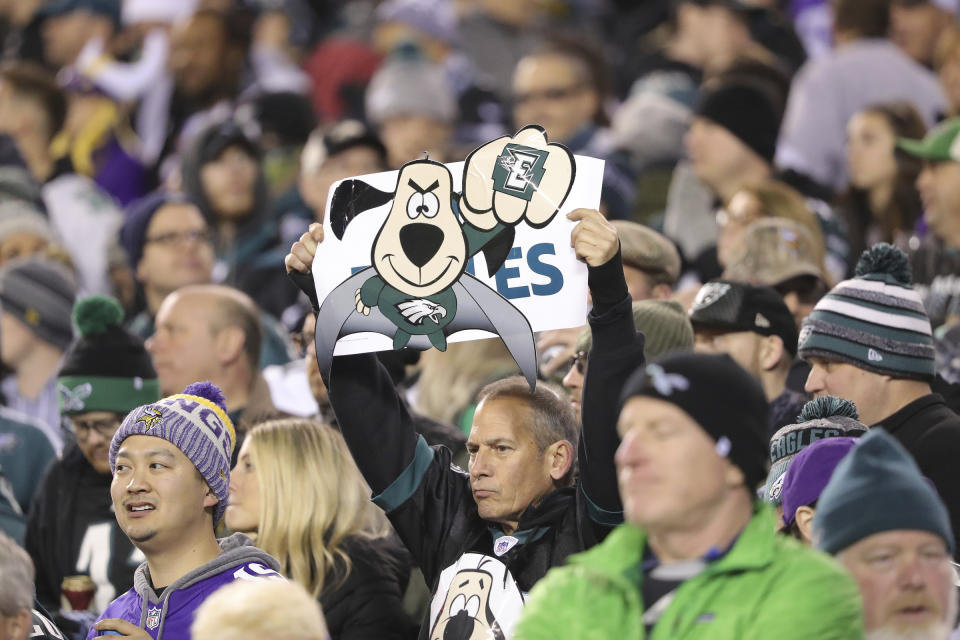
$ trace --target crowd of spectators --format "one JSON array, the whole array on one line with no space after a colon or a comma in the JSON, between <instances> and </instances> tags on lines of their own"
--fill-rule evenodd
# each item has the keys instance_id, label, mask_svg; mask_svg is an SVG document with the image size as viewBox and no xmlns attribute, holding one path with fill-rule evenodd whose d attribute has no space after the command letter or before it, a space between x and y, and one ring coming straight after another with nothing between
<instances>
[{"instance_id":1,"label":"crowd of spectators","mask_svg":"<svg viewBox=\"0 0 960 640\"><path fill-rule=\"evenodd\" d=\"M365 639L782 638L896 640L960 640L960 0L0 0L0 639L57 638L360 640ZM317 360L318 300L310 270L325 246L324 223L337 181L425 162L462 162L473 149L531 124L575 154L605 161L597 210L565 207L572 251L585 264L589 312L578 325L538 333L535 389L499 338L334 357L329 372Z\"/></svg>"}]
</instances>

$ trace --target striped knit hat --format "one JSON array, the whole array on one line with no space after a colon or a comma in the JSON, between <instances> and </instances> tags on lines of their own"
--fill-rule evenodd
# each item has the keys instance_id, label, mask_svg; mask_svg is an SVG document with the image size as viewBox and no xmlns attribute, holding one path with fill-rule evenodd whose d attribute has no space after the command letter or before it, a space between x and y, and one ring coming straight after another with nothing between
<instances>
[{"instance_id":1,"label":"striped knit hat","mask_svg":"<svg viewBox=\"0 0 960 640\"><path fill-rule=\"evenodd\" d=\"M821 396L806 403L797 419L796 423L784 426L775 433L770 442L770 459L771 467L761 497L770 504L780 505L782 501L782 492L785 475L793 460L801 451L818 440L835 437L858 437L866 433L867 427L859 421L859 416L855 405L850 401L833 396Z\"/></svg>"},{"instance_id":2,"label":"striped knit hat","mask_svg":"<svg viewBox=\"0 0 960 640\"><path fill-rule=\"evenodd\" d=\"M200 382L189 385L183 392L137 408L130 412L114 435L110 446L109 457L111 472L115 471L117 454L123 441L130 436L145 435L161 438L176 446L192 462L219 500L214 511L214 524L219 522L227 508L231 458L236 438L233 424L226 412L224 395L217 386L209 382Z\"/></svg>"},{"instance_id":3,"label":"striped knit hat","mask_svg":"<svg viewBox=\"0 0 960 640\"><path fill-rule=\"evenodd\" d=\"M931 325L920 298L911 285L911 274L907 257L899 248L881 242L864 252L857 265L855 278L842 281L820 300L804 323L800 333L798 355L802 358L820 357L828 360L845 362L865 370L894 377L931 381L934 377L934 349Z\"/></svg>"}]
</instances>

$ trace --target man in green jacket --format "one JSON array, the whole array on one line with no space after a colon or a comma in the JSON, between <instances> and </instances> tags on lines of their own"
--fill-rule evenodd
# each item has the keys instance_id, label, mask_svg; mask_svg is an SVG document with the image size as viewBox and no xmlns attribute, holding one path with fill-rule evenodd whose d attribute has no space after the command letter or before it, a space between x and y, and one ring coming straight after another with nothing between
<instances>
[{"instance_id":1,"label":"man in green jacket","mask_svg":"<svg viewBox=\"0 0 960 640\"><path fill-rule=\"evenodd\" d=\"M616 528L599 546L569 558L568 566L552 570L533 590L514 639L650 639L654 640L782 638L820 640L861 639L864 633L860 599L856 585L832 559L775 533L772 512L757 500L753 490L764 478L767 404L761 387L728 356L688 353L672 356L635 372L625 384L618 429L622 441L616 456L619 487L627 523Z\"/></svg>"}]
</instances>

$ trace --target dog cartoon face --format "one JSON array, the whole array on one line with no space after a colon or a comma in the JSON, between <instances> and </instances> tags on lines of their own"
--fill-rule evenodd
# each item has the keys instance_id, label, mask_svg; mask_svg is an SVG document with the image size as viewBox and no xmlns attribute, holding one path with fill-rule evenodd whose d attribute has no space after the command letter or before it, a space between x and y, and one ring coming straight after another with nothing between
<instances>
[{"instance_id":1,"label":"dog cartoon face","mask_svg":"<svg viewBox=\"0 0 960 640\"><path fill-rule=\"evenodd\" d=\"M397 187L392 206L386 221L379 231L372 248L372 264L382 279L397 290L416 296L427 296L442 291L457 281L465 269L468 256L465 237L451 203L452 193L452 176L444 165L428 160L419 160L404 165L399 173Z\"/></svg>"},{"instance_id":2,"label":"dog cartoon face","mask_svg":"<svg viewBox=\"0 0 960 640\"><path fill-rule=\"evenodd\" d=\"M457 573L448 593L439 617L430 634L430 640L485 640L505 637L490 609L489 599L494 577L489 572L479 569L473 570L464 570Z\"/></svg>"}]
</instances>

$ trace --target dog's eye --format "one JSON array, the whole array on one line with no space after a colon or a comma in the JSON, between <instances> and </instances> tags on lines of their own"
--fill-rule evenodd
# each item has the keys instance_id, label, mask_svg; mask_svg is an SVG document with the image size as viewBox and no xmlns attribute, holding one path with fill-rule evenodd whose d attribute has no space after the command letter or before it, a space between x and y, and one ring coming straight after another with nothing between
<instances>
[{"instance_id":1,"label":"dog's eye","mask_svg":"<svg viewBox=\"0 0 960 640\"><path fill-rule=\"evenodd\" d=\"M406 209L409 218L414 219L421 215L431 219L437 215L439 208L439 199L432 193L425 193L415 192L408 201Z\"/></svg>"}]
</instances>

